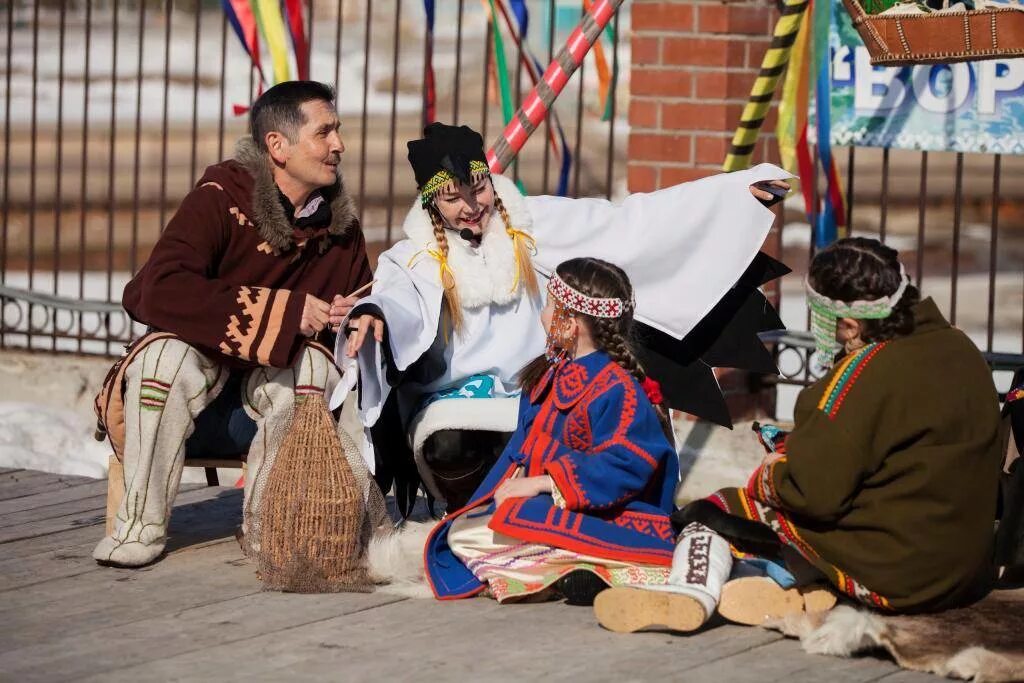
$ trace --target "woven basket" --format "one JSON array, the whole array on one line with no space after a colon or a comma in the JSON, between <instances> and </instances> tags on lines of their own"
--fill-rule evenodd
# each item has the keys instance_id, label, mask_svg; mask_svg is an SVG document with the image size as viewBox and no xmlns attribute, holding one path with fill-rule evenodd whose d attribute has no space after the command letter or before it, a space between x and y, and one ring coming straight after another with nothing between
<instances>
[{"instance_id":1,"label":"woven basket","mask_svg":"<svg viewBox=\"0 0 1024 683\"><path fill-rule=\"evenodd\" d=\"M260 513L261 543L256 557L261 577L266 589L305 593L371 590L363 564L366 541L365 508L360 487L345 457L331 417L321 395L310 395L301 403L270 471L262 497Z\"/></svg>"},{"instance_id":2,"label":"woven basket","mask_svg":"<svg viewBox=\"0 0 1024 683\"><path fill-rule=\"evenodd\" d=\"M914 15L868 15L857 0L842 0L857 30L869 52L871 65L892 66L945 63L1024 56L1024 11L1009 8L991 9L961 12Z\"/></svg>"}]
</instances>

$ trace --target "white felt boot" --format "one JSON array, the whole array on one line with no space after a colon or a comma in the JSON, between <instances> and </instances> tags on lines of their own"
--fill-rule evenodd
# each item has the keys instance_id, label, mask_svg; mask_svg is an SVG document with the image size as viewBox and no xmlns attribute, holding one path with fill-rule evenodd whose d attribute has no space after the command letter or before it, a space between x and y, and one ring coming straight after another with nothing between
<instances>
[{"instance_id":1,"label":"white felt boot","mask_svg":"<svg viewBox=\"0 0 1024 683\"><path fill-rule=\"evenodd\" d=\"M248 453L245 480L242 529L244 538L243 547L250 553L259 551L259 514L261 497L277 453L291 424L297 399L313 394L330 395L340 380L340 373L327 351L318 345L307 344L291 368L260 367L249 373L245 383L245 410L256 423L257 431Z\"/></svg>"},{"instance_id":2,"label":"white felt boot","mask_svg":"<svg viewBox=\"0 0 1024 683\"><path fill-rule=\"evenodd\" d=\"M178 489L185 456L185 442L194 430L194 419L219 394L229 373L219 365L181 340L170 338L153 342L140 353L126 370L124 471L125 492L115 520L113 533L100 541L93 553L93 558L104 564L127 567L138 567L152 562L163 552L171 508Z\"/></svg>"},{"instance_id":3,"label":"white felt boot","mask_svg":"<svg viewBox=\"0 0 1024 683\"><path fill-rule=\"evenodd\" d=\"M715 611L724 583L728 579L732 566L732 555L727 541L699 523L690 523L678 537L668 584L632 588L622 587L609 589L598 594L594 604L596 617L604 627L616 632L631 632L651 626L664 626L677 631L689 632L699 629Z\"/></svg>"}]
</instances>

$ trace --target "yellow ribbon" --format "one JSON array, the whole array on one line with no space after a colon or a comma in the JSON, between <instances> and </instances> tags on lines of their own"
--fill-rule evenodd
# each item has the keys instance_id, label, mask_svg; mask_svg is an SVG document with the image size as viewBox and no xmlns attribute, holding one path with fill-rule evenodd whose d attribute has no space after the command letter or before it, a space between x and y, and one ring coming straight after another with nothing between
<instances>
[{"instance_id":1,"label":"yellow ribbon","mask_svg":"<svg viewBox=\"0 0 1024 683\"><path fill-rule=\"evenodd\" d=\"M415 261L422 254L426 254L438 261L439 265L439 280L443 288L443 277L446 271L454 280L454 272L448 264L447 256L439 249L424 248L413 255L407 264L407 268L412 268Z\"/></svg>"},{"instance_id":2,"label":"yellow ribbon","mask_svg":"<svg viewBox=\"0 0 1024 683\"><path fill-rule=\"evenodd\" d=\"M254 6L258 11L259 22L272 59L275 84L286 81L291 80L287 44L287 35L279 3L274 0L256 0Z\"/></svg>"},{"instance_id":3,"label":"yellow ribbon","mask_svg":"<svg viewBox=\"0 0 1024 683\"><path fill-rule=\"evenodd\" d=\"M510 291L514 292L518 288L522 269L521 264L520 249L519 251L517 240L523 240L532 256L536 254L536 241L531 235L525 232L511 227L507 227L506 232L512 240L515 263L515 273L513 283Z\"/></svg>"}]
</instances>

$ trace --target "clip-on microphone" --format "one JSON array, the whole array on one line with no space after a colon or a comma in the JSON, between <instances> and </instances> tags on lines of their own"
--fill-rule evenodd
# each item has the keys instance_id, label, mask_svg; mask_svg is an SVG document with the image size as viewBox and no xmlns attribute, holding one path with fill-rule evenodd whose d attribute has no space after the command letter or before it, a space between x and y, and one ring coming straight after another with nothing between
<instances>
[{"instance_id":1,"label":"clip-on microphone","mask_svg":"<svg viewBox=\"0 0 1024 683\"><path fill-rule=\"evenodd\" d=\"M473 243L479 244L480 240L480 236L476 235L471 229L467 228L463 228L458 233L461 238L468 242Z\"/></svg>"}]
</instances>

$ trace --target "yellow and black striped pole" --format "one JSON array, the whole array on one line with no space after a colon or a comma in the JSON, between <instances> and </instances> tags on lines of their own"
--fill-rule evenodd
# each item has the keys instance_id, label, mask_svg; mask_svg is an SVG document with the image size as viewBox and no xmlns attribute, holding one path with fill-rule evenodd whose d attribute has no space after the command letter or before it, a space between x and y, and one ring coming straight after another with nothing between
<instances>
[{"instance_id":1,"label":"yellow and black striped pole","mask_svg":"<svg viewBox=\"0 0 1024 683\"><path fill-rule=\"evenodd\" d=\"M809 0L784 0L782 14L776 23L771 44L763 58L760 70L742 114L741 119L723 164L723 170L729 172L748 168L755 145L766 115L771 105L775 90L788 62L801 25L801 19L809 4Z\"/></svg>"}]
</instances>

